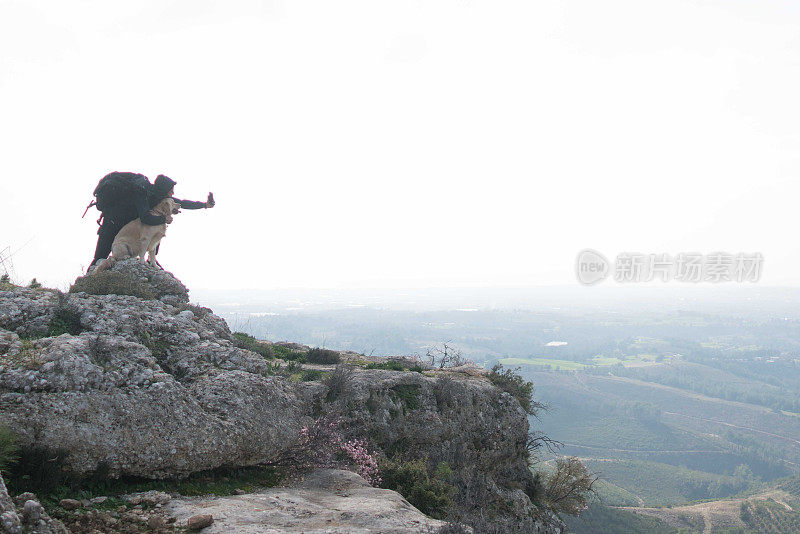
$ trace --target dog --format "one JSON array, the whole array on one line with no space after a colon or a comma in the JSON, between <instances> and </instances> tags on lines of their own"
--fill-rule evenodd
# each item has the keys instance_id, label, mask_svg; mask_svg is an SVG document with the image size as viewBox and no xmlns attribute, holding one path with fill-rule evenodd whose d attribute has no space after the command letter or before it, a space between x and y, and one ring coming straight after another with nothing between
<instances>
[{"instance_id":1,"label":"dog","mask_svg":"<svg viewBox=\"0 0 800 534\"><path fill-rule=\"evenodd\" d=\"M165 198L150 211L151 215L163 215L166 220L164 224L154 226L146 225L138 218L125 225L119 232L113 241L111 255L99 264L95 272L99 272L111 268L117 261L133 257L139 257L144 263L145 254L149 255L146 262L153 266L157 266L155 258L157 248L161 240L166 234L167 225L171 224L173 220L172 214L180 214L180 205L171 198Z\"/></svg>"}]
</instances>

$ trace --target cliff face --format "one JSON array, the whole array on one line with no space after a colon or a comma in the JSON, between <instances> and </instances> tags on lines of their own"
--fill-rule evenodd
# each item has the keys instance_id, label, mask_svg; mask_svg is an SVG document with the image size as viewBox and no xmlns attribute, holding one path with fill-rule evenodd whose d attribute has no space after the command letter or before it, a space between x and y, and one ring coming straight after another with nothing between
<instances>
[{"instance_id":1,"label":"cliff face","mask_svg":"<svg viewBox=\"0 0 800 534\"><path fill-rule=\"evenodd\" d=\"M365 437L381 450L403 458L447 463L454 473L460 496L501 502L508 521L542 527L540 514L523 490L531 487L531 475L525 461L526 415L515 399L495 388L484 378L463 373L434 371L423 373L357 369L334 399L322 381L297 382L275 374L280 363L236 347L226 323L207 309L190 306L179 282L162 271L151 272L137 262L121 262L113 269L148 287L156 298L78 293L65 296L50 291L0 287L0 423L9 426L25 445L68 451L66 467L74 473L89 474L101 468L113 476L132 475L153 478L179 476L216 467L253 465L274 459L294 443L302 426L309 425L324 406L340 412L348 435Z\"/></svg>"}]
</instances>

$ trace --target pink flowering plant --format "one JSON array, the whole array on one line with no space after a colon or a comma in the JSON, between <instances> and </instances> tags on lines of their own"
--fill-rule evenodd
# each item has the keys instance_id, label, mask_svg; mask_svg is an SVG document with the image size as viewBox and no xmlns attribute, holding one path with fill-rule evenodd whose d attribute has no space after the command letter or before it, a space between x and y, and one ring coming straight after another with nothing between
<instances>
[{"instance_id":1,"label":"pink flowering plant","mask_svg":"<svg viewBox=\"0 0 800 534\"><path fill-rule=\"evenodd\" d=\"M316 419L312 424L301 428L296 445L290 448L269 464L305 470L316 468L335 468L351 470L357 473L373 486L377 487L381 483L376 452L369 449L366 441L362 439L346 440L341 429L343 420L341 416L329 414Z\"/></svg>"}]
</instances>

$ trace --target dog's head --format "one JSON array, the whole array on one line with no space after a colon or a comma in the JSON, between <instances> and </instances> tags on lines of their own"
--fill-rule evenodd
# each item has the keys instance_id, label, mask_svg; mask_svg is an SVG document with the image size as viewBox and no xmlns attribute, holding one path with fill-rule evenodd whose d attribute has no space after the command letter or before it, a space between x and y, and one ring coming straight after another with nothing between
<instances>
[{"instance_id":1,"label":"dog's head","mask_svg":"<svg viewBox=\"0 0 800 534\"><path fill-rule=\"evenodd\" d=\"M172 215L180 213L180 204L171 198L165 198L156 205L150 212L154 215L161 215L165 217L168 224L172 222Z\"/></svg>"}]
</instances>

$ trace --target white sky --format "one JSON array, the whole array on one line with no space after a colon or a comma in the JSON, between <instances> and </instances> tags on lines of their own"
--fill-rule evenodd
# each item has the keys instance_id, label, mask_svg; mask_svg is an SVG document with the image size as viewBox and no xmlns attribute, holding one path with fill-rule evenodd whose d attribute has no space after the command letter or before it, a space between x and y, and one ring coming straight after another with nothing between
<instances>
[{"instance_id":1,"label":"white sky","mask_svg":"<svg viewBox=\"0 0 800 534\"><path fill-rule=\"evenodd\" d=\"M590 246L612 257L619 252L762 252L765 258L763 283L797 285L800 266L798 239L800 86L800 5L796 2L708 1L380 1L24 1L0 0L0 249L11 246L17 279L64 287L86 266L94 251L97 211L79 219L99 178L114 170L168 175L178 181L176 197L202 200L210 189L219 203L214 210L179 215L162 244L161 262L192 288L368 287L574 284L575 253Z\"/></svg>"}]
</instances>

